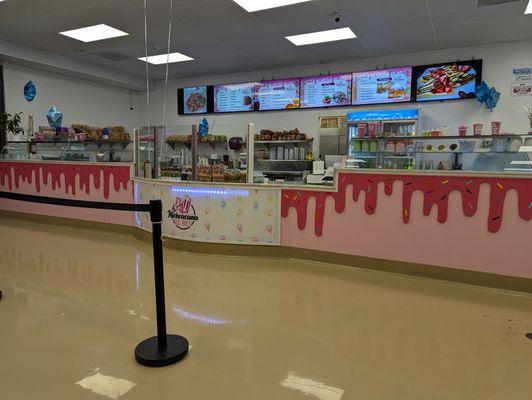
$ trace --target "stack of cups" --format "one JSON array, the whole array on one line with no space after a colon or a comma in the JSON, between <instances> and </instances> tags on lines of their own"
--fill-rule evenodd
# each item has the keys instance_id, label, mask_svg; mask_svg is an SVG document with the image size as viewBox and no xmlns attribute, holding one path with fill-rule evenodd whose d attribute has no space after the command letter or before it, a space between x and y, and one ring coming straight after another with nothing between
<instances>
[{"instance_id":1,"label":"stack of cups","mask_svg":"<svg viewBox=\"0 0 532 400\"><path fill-rule=\"evenodd\" d=\"M458 130L459 132L459 136L466 136L467 134L468 127L466 126L459 126Z\"/></svg>"},{"instance_id":2,"label":"stack of cups","mask_svg":"<svg viewBox=\"0 0 532 400\"><path fill-rule=\"evenodd\" d=\"M475 136L482 136L483 130L483 124L481 123L477 123L473 125L473 132Z\"/></svg>"}]
</instances>

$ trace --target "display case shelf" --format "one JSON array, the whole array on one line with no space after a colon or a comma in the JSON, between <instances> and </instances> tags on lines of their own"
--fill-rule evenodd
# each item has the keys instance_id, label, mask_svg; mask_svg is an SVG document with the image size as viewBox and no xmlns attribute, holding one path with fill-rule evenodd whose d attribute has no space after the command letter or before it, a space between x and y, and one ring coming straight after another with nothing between
<instances>
[{"instance_id":1,"label":"display case shelf","mask_svg":"<svg viewBox=\"0 0 532 400\"><path fill-rule=\"evenodd\" d=\"M495 139L501 139L524 138L530 138L532 141L532 135L520 135L507 134L503 135L493 135L471 136L417 136L413 135L405 136L380 136L372 138L368 137L362 138L351 138L352 141L382 140L459 140L472 140Z\"/></svg>"},{"instance_id":2,"label":"display case shelf","mask_svg":"<svg viewBox=\"0 0 532 400\"><path fill-rule=\"evenodd\" d=\"M313 142L313 139L307 139L305 140L288 140L268 141L255 141L255 144L279 144L277 145L284 144L297 144L304 143L309 144Z\"/></svg>"}]
</instances>

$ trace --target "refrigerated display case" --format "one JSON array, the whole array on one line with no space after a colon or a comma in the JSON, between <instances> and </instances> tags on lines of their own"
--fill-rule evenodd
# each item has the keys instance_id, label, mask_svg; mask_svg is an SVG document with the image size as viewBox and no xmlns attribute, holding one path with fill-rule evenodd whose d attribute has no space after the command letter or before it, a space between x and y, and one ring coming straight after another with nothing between
<instances>
[{"instance_id":1,"label":"refrigerated display case","mask_svg":"<svg viewBox=\"0 0 532 400\"><path fill-rule=\"evenodd\" d=\"M358 168L383 168L387 163L389 168L406 169L415 163L414 154L407 152L409 138L416 135L419 125L419 109L398 109L396 110L376 110L351 112L347 114L347 163ZM398 145L406 151L399 154L389 154L386 158L384 153L393 143L394 151ZM406 139L396 140L397 136Z\"/></svg>"}]
</instances>

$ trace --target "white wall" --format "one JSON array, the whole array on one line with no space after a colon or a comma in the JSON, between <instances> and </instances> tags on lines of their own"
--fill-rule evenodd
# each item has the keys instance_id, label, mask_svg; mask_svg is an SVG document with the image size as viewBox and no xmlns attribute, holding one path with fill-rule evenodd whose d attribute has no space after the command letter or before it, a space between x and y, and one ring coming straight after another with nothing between
<instances>
[{"instance_id":1,"label":"white wall","mask_svg":"<svg viewBox=\"0 0 532 400\"><path fill-rule=\"evenodd\" d=\"M131 132L138 124L138 116L136 104L134 110L130 111L130 90L96 83L8 63L3 63L4 73L6 108L8 113L24 112L22 116L24 129L27 130L27 119L30 114L34 116L35 130L40 125L48 125L45 115L52 105L56 105L63 113L63 126L69 126L73 123L83 123L93 126L103 127L113 125L123 125ZM23 92L24 85L31 79L35 84L37 89L37 97L30 103L25 100ZM133 95L134 103L138 99Z\"/></svg>"},{"instance_id":2,"label":"white wall","mask_svg":"<svg viewBox=\"0 0 532 400\"><path fill-rule=\"evenodd\" d=\"M484 79L491 86L495 86L502 95L498 107L491 113L475 100L403 105L399 107L419 107L423 114L422 127L431 128L450 126L453 132L462 124L472 124L478 122L488 124L492 120L503 120L502 130L506 132L525 133L529 130L527 117L520 109L521 104L532 105L532 97L520 98L510 98L510 87L513 67L532 67L532 41L523 41L510 43L475 47L467 47L437 51L424 52L309 66L305 66L227 75L211 76L169 81L166 125L183 125L196 123L202 118L177 116L177 88L182 87L209 84L233 83L251 81L259 79L271 79L327 73L363 71L378 68L427 64L476 58L484 60ZM255 123L257 132L261 129L290 129L296 127L314 137L318 137L318 117L325 115L344 115L353 108L327 109L234 114L226 115L209 115L208 119L210 124L243 126L249 122ZM164 81L157 81L157 87L151 94L151 106L150 119L152 124L162 124L162 110ZM145 95L139 98L139 123L145 125L147 120ZM360 109L383 108L382 106L356 108ZM387 108L400 106L383 106ZM235 132L227 135L239 134Z\"/></svg>"}]
</instances>

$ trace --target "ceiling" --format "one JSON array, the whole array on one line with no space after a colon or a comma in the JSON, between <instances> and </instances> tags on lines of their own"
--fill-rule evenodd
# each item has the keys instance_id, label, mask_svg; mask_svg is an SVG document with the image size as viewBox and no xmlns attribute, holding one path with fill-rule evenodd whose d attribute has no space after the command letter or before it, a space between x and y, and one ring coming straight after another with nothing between
<instances>
[{"instance_id":1,"label":"ceiling","mask_svg":"<svg viewBox=\"0 0 532 400\"><path fill-rule=\"evenodd\" d=\"M170 77L177 78L258 70L355 59L429 50L532 39L532 15L523 15L528 0L517 0L485 7L477 7L477 0L319 0L249 14L230 0L173 0L171 51L177 51L193 57L195 61L170 65ZM129 74L145 76L145 64L135 58L144 56L144 0L5 0L0 3L0 39L111 67ZM148 32L149 54L166 53L170 0L148 0ZM299 47L292 45L284 36L350 26L359 39ZM90 43L84 43L59 35L58 32L92 25L104 23L127 32L130 36ZM164 78L165 66L150 66L150 78L159 79ZM334 22L334 12L340 12L342 17L339 23Z\"/></svg>"}]
</instances>

